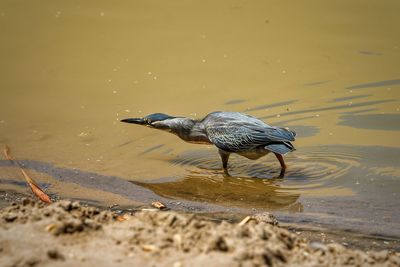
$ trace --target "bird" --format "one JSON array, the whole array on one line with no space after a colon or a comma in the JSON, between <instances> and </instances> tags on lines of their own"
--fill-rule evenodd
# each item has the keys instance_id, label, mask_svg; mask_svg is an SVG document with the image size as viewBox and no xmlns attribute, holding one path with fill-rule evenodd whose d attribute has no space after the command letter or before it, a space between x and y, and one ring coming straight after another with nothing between
<instances>
[{"instance_id":1,"label":"bird","mask_svg":"<svg viewBox=\"0 0 400 267\"><path fill-rule=\"evenodd\" d=\"M276 157L280 163L281 169L279 177L284 177L286 166L283 155L296 150L291 142L295 141L296 133L295 131L280 127L272 126L257 118L243 113L237 112L217 111L208 114L202 119L198 120L185 117L176 117L161 113L154 113L141 118L132 118L122 119L121 122L142 125L152 128L162 130L176 135L181 139L189 143L213 145L217 147L221 158L224 171L228 174L228 162L230 154L234 153L252 160L258 159L272 152Z\"/></svg>"}]
</instances>

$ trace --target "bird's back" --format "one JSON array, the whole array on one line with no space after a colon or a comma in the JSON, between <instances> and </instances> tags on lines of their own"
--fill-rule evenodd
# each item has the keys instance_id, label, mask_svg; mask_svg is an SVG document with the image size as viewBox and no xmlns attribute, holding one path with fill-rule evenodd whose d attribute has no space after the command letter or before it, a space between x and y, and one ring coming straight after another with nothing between
<instances>
[{"instance_id":1,"label":"bird's back","mask_svg":"<svg viewBox=\"0 0 400 267\"><path fill-rule=\"evenodd\" d=\"M248 115L237 112L214 112L207 115L201 122L204 126L208 137L217 147L225 151L232 152L239 152L253 150L262 146L272 151L276 150L278 153L283 154L295 149L290 142L295 140L295 132L282 128L271 126L256 118Z\"/></svg>"},{"instance_id":2,"label":"bird's back","mask_svg":"<svg viewBox=\"0 0 400 267\"><path fill-rule=\"evenodd\" d=\"M257 127L272 127L270 126L264 122L256 118L249 115L238 112L232 112L216 111L218 112L213 112L207 115L202 121L204 125L209 126L214 126L220 123L223 123L224 125L231 124L236 124L251 125Z\"/></svg>"}]
</instances>

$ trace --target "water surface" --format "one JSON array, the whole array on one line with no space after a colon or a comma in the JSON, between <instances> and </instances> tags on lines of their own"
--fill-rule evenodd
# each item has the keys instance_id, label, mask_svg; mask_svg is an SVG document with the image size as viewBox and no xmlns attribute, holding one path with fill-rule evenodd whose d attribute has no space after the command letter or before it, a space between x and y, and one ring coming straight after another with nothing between
<instances>
[{"instance_id":1,"label":"water surface","mask_svg":"<svg viewBox=\"0 0 400 267\"><path fill-rule=\"evenodd\" d=\"M156 199L165 201L174 208L216 212L247 213L266 210L275 212L281 220L294 223L320 225L370 234L399 238L400 172L400 36L398 32L400 3L396 1L342 1L326 2L311 0L302 3L283 1L229 1L173 2L153 1L99 1L95 4L83 1L27 1L19 3L8 1L0 2L0 56L0 145L9 145L15 157L21 160L31 175L53 196L91 201L104 205L140 205ZM285 178L279 178L279 163L270 155L254 162L234 155L230 161L231 178L224 175L216 148L187 144L172 135L142 127L118 123L121 118L141 116L156 112L200 118L215 110L241 111L260 118L271 124L290 128L297 131L296 151L287 156L288 169ZM0 163L0 190L29 193L18 171L3 159Z\"/></svg>"}]
</instances>

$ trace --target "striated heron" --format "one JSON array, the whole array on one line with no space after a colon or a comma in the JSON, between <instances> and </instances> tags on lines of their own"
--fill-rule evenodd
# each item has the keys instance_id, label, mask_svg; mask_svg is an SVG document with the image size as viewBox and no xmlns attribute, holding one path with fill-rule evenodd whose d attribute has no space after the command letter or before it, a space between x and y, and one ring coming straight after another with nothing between
<instances>
[{"instance_id":1,"label":"striated heron","mask_svg":"<svg viewBox=\"0 0 400 267\"><path fill-rule=\"evenodd\" d=\"M228 160L231 153L236 153L249 159L254 160L273 152L279 161L281 166L281 171L280 176L283 177L286 167L284 160L282 155L295 150L294 146L289 142L295 140L296 132L283 128L271 126L256 118L239 112L212 112L200 120L183 117L175 117L160 113L151 114L142 118L130 118L121 120L121 122L139 124L173 133L185 141L198 144L213 144L218 148L224 170L227 174Z\"/></svg>"}]
</instances>

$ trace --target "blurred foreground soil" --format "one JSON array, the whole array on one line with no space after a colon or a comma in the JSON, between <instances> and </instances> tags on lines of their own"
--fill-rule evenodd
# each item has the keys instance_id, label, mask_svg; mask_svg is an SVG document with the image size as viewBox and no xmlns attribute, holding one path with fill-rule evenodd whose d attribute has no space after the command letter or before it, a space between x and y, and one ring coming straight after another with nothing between
<instances>
[{"instance_id":1,"label":"blurred foreground soil","mask_svg":"<svg viewBox=\"0 0 400 267\"><path fill-rule=\"evenodd\" d=\"M47 205L28 199L24 199L1 209L0 214L0 266L176 266L305 266L400 266L400 253L385 251L376 252L372 251L366 252L346 248L338 244L327 244L309 241L280 227L261 220L250 220L243 224L233 224L225 221L217 222L201 218L193 214L185 214L168 211L142 211L121 215L114 212L83 205L77 202L62 201Z\"/></svg>"}]
</instances>

